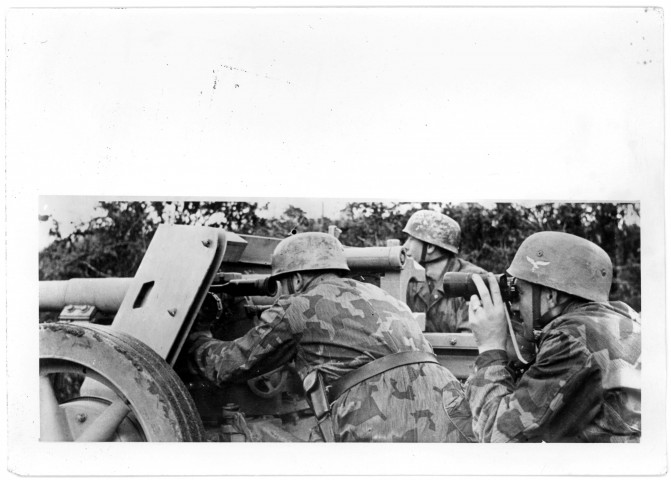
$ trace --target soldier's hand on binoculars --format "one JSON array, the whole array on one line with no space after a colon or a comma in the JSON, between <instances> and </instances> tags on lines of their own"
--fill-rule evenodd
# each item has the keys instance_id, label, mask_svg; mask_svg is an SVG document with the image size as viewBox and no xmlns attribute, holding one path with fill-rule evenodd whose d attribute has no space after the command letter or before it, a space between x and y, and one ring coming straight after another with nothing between
<instances>
[{"instance_id":1,"label":"soldier's hand on binoculars","mask_svg":"<svg viewBox=\"0 0 671 480\"><path fill-rule=\"evenodd\" d=\"M473 280L480 295L472 295L469 304L469 323L479 349L479 353L489 350L506 350L507 327L505 313L506 307L502 299L501 292L494 274L488 273L487 278L489 289L480 275L473 275Z\"/></svg>"}]
</instances>

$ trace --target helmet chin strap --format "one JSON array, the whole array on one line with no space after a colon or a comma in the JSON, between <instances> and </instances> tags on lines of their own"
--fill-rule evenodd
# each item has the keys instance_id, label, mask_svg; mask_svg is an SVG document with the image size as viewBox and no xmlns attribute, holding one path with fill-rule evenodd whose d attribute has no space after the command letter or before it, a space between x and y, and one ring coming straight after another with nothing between
<instances>
[{"instance_id":1,"label":"helmet chin strap","mask_svg":"<svg viewBox=\"0 0 671 480\"><path fill-rule=\"evenodd\" d=\"M516 355L518 359L522 364L527 365L531 362L524 358L520 350L510 316L507 306L504 309L508 326L510 339L511 339Z\"/></svg>"},{"instance_id":2,"label":"helmet chin strap","mask_svg":"<svg viewBox=\"0 0 671 480\"><path fill-rule=\"evenodd\" d=\"M432 259L426 260L428 245L426 242L422 242L422 252L421 257L419 263L423 266L441 261L446 257L444 255L440 255Z\"/></svg>"},{"instance_id":3,"label":"helmet chin strap","mask_svg":"<svg viewBox=\"0 0 671 480\"><path fill-rule=\"evenodd\" d=\"M428 246L427 243L423 242L422 243L422 250L421 257L419 262L421 265L425 265L427 263L426 260L426 255Z\"/></svg>"},{"instance_id":4,"label":"helmet chin strap","mask_svg":"<svg viewBox=\"0 0 671 480\"><path fill-rule=\"evenodd\" d=\"M532 284L532 315L533 323L536 324L536 319L540 319L541 315L540 310L541 304L540 300L542 288L536 284Z\"/></svg>"},{"instance_id":5,"label":"helmet chin strap","mask_svg":"<svg viewBox=\"0 0 671 480\"><path fill-rule=\"evenodd\" d=\"M542 315L540 314L541 306L541 299L542 287L538 285L532 284L532 325L525 325L528 332L532 332L534 327L541 328L560 315L571 299L567 299L551 308ZM520 349L507 307L505 311L510 337L518 360L525 365L529 365L533 359L528 360L524 358Z\"/></svg>"}]
</instances>

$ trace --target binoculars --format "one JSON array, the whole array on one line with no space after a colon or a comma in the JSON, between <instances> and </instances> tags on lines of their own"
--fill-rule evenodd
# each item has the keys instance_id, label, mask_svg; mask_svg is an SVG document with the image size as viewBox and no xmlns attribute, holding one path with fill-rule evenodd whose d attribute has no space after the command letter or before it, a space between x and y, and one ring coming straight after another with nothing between
<instances>
[{"instance_id":1,"label":"binoculars","mask_svg":"<svg viewBox=\"0 0 671 480\"><path fill-rule=\"evenodd\" d=\"M473 273L453 272L447 272L443 278L443 283L445 296L449 298L462 297L469 301L472 295L480 295L473 280ZM495 277L499 287L504 302L514 302L518 297L518 292L515 284L514 277L504 274L496 274ZM485 284L489 290L489 283L486 277L482 276Z\"/></svg>"}]
</instances>

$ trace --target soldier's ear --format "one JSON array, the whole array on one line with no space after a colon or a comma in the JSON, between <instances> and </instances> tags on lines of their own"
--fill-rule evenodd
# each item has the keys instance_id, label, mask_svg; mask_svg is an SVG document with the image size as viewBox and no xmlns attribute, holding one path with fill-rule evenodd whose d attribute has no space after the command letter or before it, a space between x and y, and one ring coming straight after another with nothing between
<instances>
[{"instance_id":1,"label":"soldier's ear","mask_svg":"<svg viewBox=\"0 0 671 480\"><path fill-rule=\"evenodd\" d=\"M559 304L560 298L560 294L557 290L551 289L546 289L547 299L549 307L552 308L557 305Z\"/></svg>"},{"instance_id":2,"label":"soldier's ear","mask_svg":"<svg viewBox=\"0 0 671 480\"><path fill-rule=\"evenodd\" d=\"M427 254L431 254L435 252L436 250L436 246L432 244L427 244Z\"/></svg>"},{"instance_id":3,"label":"soldier's ear","mask_svg":"<svg viewBox=\"0 0 671 480\"><path fill-rule=\"evenodd\" d=\"M304 279L303 275L299 272L295 272L291 277L291 281L293 285L293 290L296 292L300 292L302 287L304 284Z\"/></svg>"}]
</instances>

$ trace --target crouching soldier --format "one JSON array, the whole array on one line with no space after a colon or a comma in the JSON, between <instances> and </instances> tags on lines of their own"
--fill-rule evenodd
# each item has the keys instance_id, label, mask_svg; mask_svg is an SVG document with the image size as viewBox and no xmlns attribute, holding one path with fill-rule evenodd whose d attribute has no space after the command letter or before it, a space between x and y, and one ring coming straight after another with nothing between
<instances>
[{"instance_id":1,"label":"crouching soldier","mask_svg":"<svg viewBox=\"0 0 671 480\"><path fill-rule=\"evenodd\" d=\"M471 415L459 381L445 368L439 365L407 306L377 287L342 277L349 269L342 245L335 237L322 233L301 233L279 242L272 256L272 278L279 280L281 296L273 306L261 314L261 324L242 337L230 342L212 339L208 332L195 332L190 336L192 361L204 376L217 384L245 381L293 360L303 382L308 400L318 420L319 432L313 432L326 441L427 442L459 442L472 440Z\"/></svg>"},{"instance_id":2,"label":"crouching soldier","mask_svg":"<svg viewBox=\"0 0 671 480\"><path fill-rule=\"evenodd\" d=\"M467 394L474 418L474 431L479 441L490 442L544 441L565 442L638 442L641 434L640 408L641 404L640 377L641 333L638 315L624 303L608 300L612 279L612 261L600 247L582 238L559 232L541 232L528 237L519 248L508 271L515 279L518 298L511 303L512 311L537 332L537 352L535 360L519 378L507 367L506 346L507 321L499 287L493 275L489 274L488 289L480 277L474 278L481 301L474 294L470 302L470 324L479 348L476 371L467 382Z\"/></svg>"}]
</instances>

